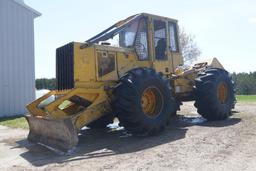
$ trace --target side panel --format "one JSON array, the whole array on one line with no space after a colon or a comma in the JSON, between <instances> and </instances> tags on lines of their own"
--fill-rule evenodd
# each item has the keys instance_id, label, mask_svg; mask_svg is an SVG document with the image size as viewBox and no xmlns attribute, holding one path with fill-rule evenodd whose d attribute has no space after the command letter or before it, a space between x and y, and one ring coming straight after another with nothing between
<instances>
[{"instance_id":1,"label":"side panel","mask_svg":"<svg viewBox=\"0 0 256 171\"><path fill-rule=\"evenodd\" d=\"M177 67L177 66L182 65L183 65L183 58L181 54L179 53L173 53L171 54L170 52L171 59L172 57L172 61L173 67L172 65L173 70L173 74L174 72Z\"/></svg>"},{"instance_id":2,"label":"side panel","mask_svg":"<svg viewBox=\"0 0 256 171\"><path fill-rule=\"evenodd\" d=\"M158 72L160 72L164 74L165 75L171 74L169 73L173 70L172 69L171 65L169 61L155 61L154 64L154 69Z\"/></svg>"},{"instance_id":3,"label":"side panel","mask_svg":"<svg viewBox=\"0 0 256 171\"><path fill-rule=\"evenodd\" d=\"M135 53L119 53L121 52L117 53L117 61L118 71L118 75L119 77L123 76L126 72L134 68L143 67L152 67L152 65L150 61L138 61L138 59Z\"/></svg>"},{"instance_id":4,"label":"side panel","mask_svg":"<svg viewBox=\"0 0 256 171\"><path fill-rule=\"evenodd\" d=\"M117 69L116 61L116 57L117 53L113 51L96 50L96 70L97 80L100 81L114 81L118 79L117 72L116 67Z\"/></svg>"},{"instance_id":5,"label":"side panel","mask_svg":"<svg viewBox=\"0 0 256 171\"><path fill-rule=\"evenodd\" d=\"M152 67L152 62L150 61L138 61L138 58L136 54L133 50L129 49L110 46L105 46L97 45L96 48L95 53L96 57L96 70L97 80L100 81L116 81L123 75L128 71L134 68L141 67ZM115 68L113 71L113 65L110 59L102 59L107 63L103 63L98 59L107 58L112 58L114 57L115 59ZM101 73L104 68L107 68L109 71L104 74Z\"/></svg>"},{"instance_id":6,"label":"side panel","mask_svg":"<svg viewBox=\"0 0 256 171\"><path fill-rule=\"evenodd\" d=\"M87 48L81 49L80 48L81 43L75 43L74 52L74 66L75 70L74 71L74 75L75 87L77 87L77 83L80 82L95 82L96 80L96 68L95 51L95 47L93 46Z\"/></svg>"}]
</instances>

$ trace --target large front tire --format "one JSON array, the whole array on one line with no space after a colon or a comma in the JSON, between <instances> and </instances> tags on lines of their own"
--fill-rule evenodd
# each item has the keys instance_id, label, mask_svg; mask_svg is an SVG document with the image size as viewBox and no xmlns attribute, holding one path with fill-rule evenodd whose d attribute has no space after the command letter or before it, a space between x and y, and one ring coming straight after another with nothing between
<instances>
[{"instance_id":1,"label":"large front tire","mask_svg":"<svg viewBox=\"0 0 256 171\"><path fill-rule=\"evenodd\" d=\"M220 69L210 69L206 71L204 72L206 73L199 74L198 78L195 81L195 107L196 107L199 114L208 120L212 121L215 120L223 120L229 117L231 113L232 108L234 108L235 102L235 96L234 85L232 80L227 71Z\"/></svg>"},{"instance_id":2,"label":"large front tire","mask_svg":"<svg viewBox=\"0 0 256 171\"><path fill-rule=\"evenodd\" d=\"M171 115L175 113L177 109L177 106L173 97L172 97L170 84L168 80L161 76L161 74L157 73L152 69L144 68L138 68L130 71L121 78L120 82L116 88L113 93L114 95L113 108L114 114L116 114L119 120L121 125L124 126L127 131L135 135L149 135L156 134L164 129L167 124L169 123Z\"/></svg>"}]
</instances>

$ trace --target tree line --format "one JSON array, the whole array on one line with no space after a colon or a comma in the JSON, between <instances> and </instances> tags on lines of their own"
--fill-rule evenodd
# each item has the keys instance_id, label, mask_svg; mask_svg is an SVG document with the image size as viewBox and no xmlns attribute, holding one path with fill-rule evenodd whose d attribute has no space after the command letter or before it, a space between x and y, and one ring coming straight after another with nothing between
<instances>
[{"instance_id":1,"label":"tree line","mask_svg":"<svg viewBox=\"0 0 256 171\"><path fill-rule=\"evenodd\" d=\"M255 72L245 73L232 73L231 75L233 80L235 84L236 94L241 95L255 95L256 93L256 70ZM45 78L41 79L36 79L36 88L37 90L44 89L52 90L56 89L56 79L54 78L49 79Z\"/></svg>"},{"instance_id":2,"label":"tree line","mask_svg":"<svg viewBox=\"0 0 256 171\"><path fill-rule=\"evenodd\" d=\"M232 74L232 78L235 84L236 94L243 95L256 95L256 70L255 72L245 73L234 73Z\"/></svg>"},{"instance_id":3,"label":"tree line","mask_svg":"<svg viewBox=\"0 0 256 171\"><path fill-rule=\"evenodd\" d=\"M44 89L51 90L55 90L57 88L56 85L56 79L54 78L49 79L45 78L41 78L43 79L36 79L36 89L39 90Z\"/></svg>"}]
</instances>

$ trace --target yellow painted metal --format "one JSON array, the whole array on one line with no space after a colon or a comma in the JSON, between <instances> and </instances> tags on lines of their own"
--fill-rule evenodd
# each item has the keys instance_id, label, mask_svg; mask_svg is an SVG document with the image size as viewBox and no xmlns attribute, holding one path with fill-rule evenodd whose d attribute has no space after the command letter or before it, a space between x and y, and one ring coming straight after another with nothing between
<instances>
[{"instance_id":1,"label":"yellow painted metal","mask_svg":"<svg viewBox=\"0 0 256 171\"><path fill-rule=\"evenodd\" d=\"M180 53L170 53L172 54L168 57L171 57L173 65L171 70L172 72L173 73L177 67L184 64L183 62L183 58Z\"/></svg>"},{"instance_id":2,"label":"yellow painted metal","mask_svg":"<svg viewBox=\"0 0 256 171\"><path fill-rule=\"evenodd\" d=\"M170 18L153 15L150 15L149 13L149 26L148 31L149 39L150 53L151 59L153 62L153 67L155 70L164 74L168 77L170 77L171 73L173 73L177 66L182 65L183 63L183 59L181 54L178 50L178 52L171 52L169 46L170 48L170 39L168 26L168 22L172 22L177 24L177 20L172 19ZM153 21L155 20L159 20L165 22L166 26L166 35L167 43L166 52L165 52L167 57L166 60L156 60L156 56L154 50L155 50L154 39L154 34ZM178 29L178 25L176 25L177 27Z\"/></svg>"},{"instance_id":3,"label":"yellow painted metal","mask_svg":"<svg viewBox=\"0 0 256 171\"><path fill-rule=\"evenodd\" d=\"M130 70L134 68L143 67L150 67L150 61L139 61L136 54L134 52L126 53L119 53L121 52L117 53L117 64L118 62L117 70L119 77L123 75Z\"/></svg>"},{"instance_id":4,"label":"yellow painted metal","mask_svg":"<svg viewBox=\"0 0 256 171\"><path fill-rule=\"evenodd\" d=\"M29 124L30 130L28 137L29 140L33 142L37 142L52 146L58 148L66 150L71 148L78 143L78 133L80 129L89 123L100 118L106 114L111 112L109 101L110 101L106 91L102 90L104 88L94 89L77 88L65 92L67 93L65 94L61 91L52 91L46 95L32 103L27 106L28 109L31 115L25 116ZM71 99L74 96L78 96L92 103L87 106L79 105L80 104L73 103ZM54 96L58 99L42 107L38 107L43 101L50 97L50 96ZM71 103L63 104L68 101ZM62 95L59 97L57 96Z\"/></svg>"},{"instance_id":5,"label":"yellow painted metal","mask_svg":"<svg viewBox=\"0 0 256 171\"><path fill-rule=\"evenodd\" d=\"M86 48L82 49L80 48L81 44L82 43L75 43L74 50L74 66L75 70L74 71L74 75L75 87L79 87L77 85L77 83L86 82L96 82L96 67L95 50L95 46L93 46Z\"/></svg>"},{"instance_id":6,"label":"yellow painted metal","mask_svg":"<svg viewBox=\"0 0 256 171\"><path fill-rule=\"evenodd\" d=\"M42 109L38 107L40 103L44 101L50 97L53 96L59 95L63 95L69 92L71 90L68 90L64 91L51 91L45 95L34 101L28 105L27 104L27 108L30 114L34 116L45 116L48 114L44 112L43 109Z\"/></svg>"},{"instance_id":7,"label":"yellow painted metal","mask_svg":"<svg viewBox=\"0 0 256 171\"><path fill-rule=\"evenodd\" d=\"M106 91L103 90L103 88L99 89L93 89L78 88L67 91L52 91L40 98L28 105L27 104L27 109L28 109L31 115L39 117L48 117L54 119L60 119L67 118L71 116L77 118L86 113L85 111L90 109L90 110L94 108L94 106L95 106L99 107L98 103L107 103L108 95L107 97ZM78 96L86 100L91 102L91 105L87 107L79 106L76 104L70 104L65 108L61 109L60 106L61 105L67 101L68 101L74 96ZM57 99L49 104L47 104L42 108L39 107L39 104L45 100L51 96L55 96L56 98ZM101 117L101 113L95 113L93 118L97 119L97 118ZM72 108L73 106L72 113L69 111L65 111L65 109L70 108L68 109ZM83 121L83 126L88 122ZM78 131L81 127L77 127ZM62 95L58 98L57 95ZM81 123L77 125L81 126ZM82 108L84 110L80 111ZM78 108L80 108L80 109L79 111Z\"/></svg>"},{"instance_id":8,"label":"yellow painted metal","mask_svg":"<svg viewBox=\"0 0 256 171\"><path fill-rule=\"evenodd\" d=\"M140 67L152 68L159 72L163 73L166 77L171 78L170 82L176 97L186 97L193 91L194 81L199 71L206 68L224 68L216 58L196 64L188 69L177 69L179 65L183 65L183 60L179 47L179 52L170 52L170 34L168 28L166 33L167 43L166 52L167 60L156 60L155 55L154 35L153 20L159 20L164 21L167 29L168 22L172 22L177 24L177 20L169 18L142 13L148 20L148 28L147 32L148 36L148 48L149 56L148 60L140 61L134 48L125 48L110 46L95 44L89 45L84 48L80 47L85 43L74 43L74 89L62 91L52 91L27 106L28 111L33 116L27 117L31 128L31 139L36 139L38 133L46 136L51 133L49 129L54 129L55 126L47 127L47 124L56 124L56 129L68 127L64 130L68 131L67 136L55 135L61 134L61 130L51 134L51 138L58 137L65 137L63 140L69 141L68 137L75 132L77 132L85 125L93 121L98 119L107 113L111 113L110 103L112 96L112 89L118 82L119 78L132 69ZM142 98L142 105L144 112L151 116L155 115L157 99L156 95L153 90L148 90ZM100 75L99 55L102 55L114 58L114 69L103 75ZM90 103L88 106L84 106L71 99L75 96L81 98ZM74 140L68 143L69 147L77 143L78 139L75 135ZM117 26L123 25L128 20L133 17L117 22ZM54 101L44 104L44 102L51 97L55 98ZM46 127L48 128L46 132L37 129ZM225 93L220 93L220 96L223 102ZM219 92L223 92L222 87ZM41 119L42 124L39 124ZM42 140L46 139L43 136Z\"/></svg>"},{"instance_id":9,"label":"yellow painted metal","mask_svg":"<svg viewBox=\"0 0 256 171\"><path fill-rule=\"evenodd\" d=\"M223 65L219 62L217 58L211 58L213 59L209 59L207 62L208 68L215 68L224 69Z\"/></svg>"},{"instance_id":10,"label":"yellow painted metal","mask_svg":"<svg viewBox=\"0 0 256 171\"><path fill-rule=\"evenodd\" d=\"M75 124L77 129L80 129L85 125L93 121L98 119L103 116L107 113L111 113L112 112L110 106L110 100L106 94L105 93L101 93L93 103L92 105L91 105L85 110L77 114Z\"/></svg>"},{"instance_id":11,"label":"yellow painted metal","mask_svg":"<svg viewBox=\"0 0 256 171\"><path fill-rule=\"evenodd\" d=\"M141 101L141 106L144 113L146 115L150 117L156 117L159 113L161 109L163 104L163 100L159 90L155 87L150 87L146 89L145 89L142 94Z\"/></svg>"},{"instance_id":12,"label":"yellow painted metal","mask_svg":"<svg viewBox=\"0 0 256 171\"><path fill-rule=\"evenodd\" d=\"M86 82L90 82L113 81L117 81L119 77L125 73L133 68L141 67L145 67L154 68L158 72L162 73L168 77L173 73L176 67L183 64L183 59L180 52L171 52L169 48L166 48L167 60L155 60L154 43L154 37L153 20L160 20L165 22L167 27L168 22L177 23L177 20L165 17L149 14L143 13L144 16L148 17L148 40L149 56L149 60L142 61L138 60L137 54L133 49L116 47L112 46L94 45L84 48L80 48L83 43L75 43L74 54L75 59L74 60L74 75L75 87L79 87L83 86ZM116 60L115 64L116 68L114 71L107 74L103 76L98 76L99 67L98 69L97 52L103 52L107 54L113 54ZM169 42L170 42L169 37L169 29L166 29L167 47L170 47ZM116 24L120 25L134 17L132 16L126 19L121 21Z\"/></svg>"},{"instance_id":13,"label":"yellow painted metal","mask_svg":"<svg viewBox=\"0 0 256 171\"><path fill-rule=\"evenodd\" d=\"M193 91L193 88L194 82L191 78L191 80L186 77L180 77L179 79L175 80L175 91L176 95L183 93L189 93Z\"/></svg>"},{"instance_id":14,"label":"yellow painted metal","mask_svg":"<svg viewBox=\"0 0 256 171\"><path fill-rule=\"evenodd\" d=\"M99 57L101 55L106 54L106 57L104 58L110 58L112 56L114 59L114 67L117 68L116 57L117 53L115 50L114 52L105 50L99 51L101 50L96 49L96 57L95 55L96 61L96 73L99 73L100 68L98 67L100 66ZM118 76L116 71L114 68L113 72L110 72L101 76L99 74L95 74L97 75L97 81L113 81L118 80Z\"/></svg>"},{"instance_id":15,"label":"yellow painted metal","mask_svg":"<svg viewBox=\"0 0 256 171\"><path fill-rule=\"evenodd\" d=\"M214 58L203 61L198 62L200 63L196 63L188 69L186 70L182 70L181 68L177 68L174 73L177 77L174 82L174 89L177 97L182 96L182 97L186 96L190 93L193 92L193 86L195 86L195 80L197 76L199 71L202 71L206 69L215 68L224 69L224 68L221 64L217 59L218 58Z\"/></svg>"}]
</instances>

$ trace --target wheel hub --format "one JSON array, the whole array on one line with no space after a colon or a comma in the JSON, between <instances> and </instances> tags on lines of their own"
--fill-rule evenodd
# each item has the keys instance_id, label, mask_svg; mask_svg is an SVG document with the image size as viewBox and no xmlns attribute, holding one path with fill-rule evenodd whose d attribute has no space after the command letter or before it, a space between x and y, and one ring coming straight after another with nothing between
<instances>
[{"instance_id":1,"label":"wheel hub","mask_svg":"<svg viewBox=\"0 0 256 171\"><path fill-rule=\"evenodd\" d=\"M219 101L223 104L227 102L228 96L228 87L226 83L222 82L221 82L218 87L217 90L217 96Z\"/></svg>"},{"instance_id":2,"label":"wheel hub","mask_svg":"<svg viewBox=\"0 0 256 171\"><path fill-rule=\"evenodd\" d=\"M158 88L154 87L150 87L146 89L145 89L142 94L141 99L141 106L144 113L146 115L150 117L155 117L159 114L162 109L163 102L163 98L161 93Z\"/></svg>"}]
</instances>

